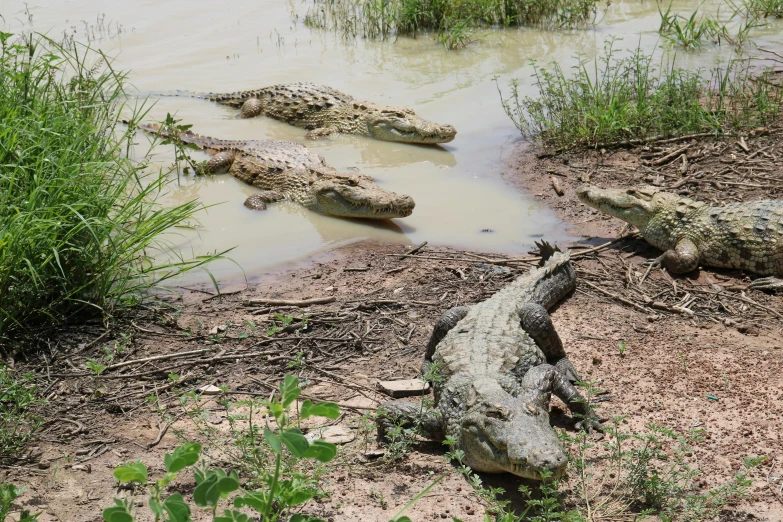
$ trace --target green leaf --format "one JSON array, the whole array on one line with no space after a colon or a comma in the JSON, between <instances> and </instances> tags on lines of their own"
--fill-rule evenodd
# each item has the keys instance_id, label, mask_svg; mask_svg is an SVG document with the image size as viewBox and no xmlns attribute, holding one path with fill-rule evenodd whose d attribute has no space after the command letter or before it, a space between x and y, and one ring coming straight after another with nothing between
<instances>
[{"instance_id":1,"label":"green leaf","mask_svg":"<svg viewBox=\"0 0 783 522\"><path fill-rule=\"evenodd\" d=\"M200 456L201 444L195 443L184 443L177 447L172 454L166 454L164 457L164 464L166 471L173 473L179 472L186 467L195 464L198 460Z\"/></svg>"},{"instance_id":2,"label":"green leaf","mask_svg":"<svg viewBox=\"0 0 783 522\"><path fill-rule=\"evenodd\" d=\"M301 410L301 417L304 419L313 416L320 416L332 419L338 418L340 414L339 407L336 403L330 402L321 402L314 405L310 400L306 400L302 405Z\"/></svg>"},{"instance_id":3,"label":"green leaf","mask_svg":"<svg viewBox=\"0 0 783 522\"><path fill-rule=\"evenodd\" d=\"M214 469L209 471L206 477L195 489L193 494L195 503L201 507L207 506L214 507L220 498L224 498L229 494L239 488L238 477L234 471L228 477L222 469Z\"/></svg>"},{"instance_id":4,"label":"green leaf","mask_svg":"<svg viewBox=\"0 0 783 522\"><path fill-rule=\"evenodd\" d=\"M281 453L281 443L280 439L277 434L276 434L267 428L264 428L264 438L274 453L279 454Z\"/></svg>"},{"instance_id":5,"label":"green leaf","mask_svg":"<svg viewBox=\"0 0 783 522\"><path fill-rule=\"evenodd\" d=\"M293 455L300 458L305 456L309 446L307 439L301 434L301 431L295 428L291 428L284 431L281 436L283 442Z\"/></svg>"},{"instance_id":6,"label":"green leaf","mask_svg":"<svg viewBox=\"0 0 783 522\"><path fill-rule=\"evenodd\" d=\"M283 407L286 408L300 396L301 390L299 387L299 380L297 377L290 375L286 375L284 381L280 385L281 402Z\"/></svg>"},{"instance_id":7,"label":"green leaf","mask_svg":"<svg viewBox=\"0 0 783 522\"><path fill-rule=\"evenodd\" d=\"M268 492L257 491L248 493L242 496L236 496L234 499L234 506L238 508L249 507L259 512L263 513L269 497Z\"/></svg>"},{"instance_id":8,"label":"green leaf","mask_svg":"<svg viewBox=\"0 0 783 522\"><path fill-rule=\"evenodd\" d=\"M325 522L324 520L316 517L308 516L310 515L295 514L290 518L290 522Z\"/></svg>"},{"instance_id":9,"label":"green leaf","mask_svg":"<svg viewBox=\"0 0 783 522\"><path fill-rule=\"evenodd\" d=\"M161 504L156 500L150 496L149 503L148 501L151 512L159 518L163 516L163 508Z\"/></svg>"},{"instance_id":10,"label":"green leaf","mask_svg":"<svg viewBox=\"0 0 783 522\"><path fill-rule=\"evenodd\" d=\"M299 489L290 494L287 500L288 504L291 506L299 505L308 501L315 496L315 492L308 489Z\"/></svg>"},{"instance_id":11,"label":"green leaf","mask_svg":"<svg viewBox=\"0 0 783 522\"><path fill-rule=\"evenodd\" d=\"M131 514L127 511L126 507L122 506L114 506L104 510L102 514L104 522L133 522L134 520Z\"/></svg>"},{"instance_id":12,"label":"green leaf","mask_svg":"<svg viewBox=\"0 0 783 522\"><path fill-rule=\"evenodd\" d=\"M218 516L213 519L213 522L248 522L249 518L248 516L238 511L232 510L224 510L223 516Z\"/></svg>"},{"instance_id":13,"label":"green leaf","mask_svg":"<svg viewBox=\"0 0 783 522\"><path fill-rule=\"evenodd\" d=\"M319 440L311 442L308 449L303 456L306 458L313 458L321 462L329 462L336 456L337 450L335 445Z\"/></svg>"},{"instance_id":14,"label":"green leaf","mask_svg":"<svg viewBox=\"0 0 783 522\"><path fill-rule=\"evenodd\" d=\"M227 476L217 480L216 487L221 497L224 498L230 493L239 489L239 483L238 479L234 476Z\"/></svg>"},{"instance_id":15,"label":"green leaf","mask_svg":"<svg viewBox=\"0 0 783 522\"><path fill-rule=\"evenodd\" d=\"M205 480L194 489L193 498L196 505L200 507L214 507L217 503L219 499L219 494L216 488L214 487L218 479L216 475L210 474Z\"/></svg>"},{"instance_id":16,"label":"green leaf","mask_svg":"<svg viewBox=\"0 0 783 522\"><path fill-rule=\"evenodd\" d=\"M190 522L190 515L191 511L189 506L184 501L183 497L179 494L171 494L163 503L163 508L169 516L169 520L172 522Z\"/></svg>"},{"instance_id":17,"label":"green leaf","mask_svg":"<svg viewBox=\"0 0 783 522\"><path fill-rule=\"evenodd\" d=\"M140 461L135 461L135 462L119 466L113 472L114 477L119 481L123 483L135 482L146 483L147 479L147 467Z\"/></svg>"}]
</instances>

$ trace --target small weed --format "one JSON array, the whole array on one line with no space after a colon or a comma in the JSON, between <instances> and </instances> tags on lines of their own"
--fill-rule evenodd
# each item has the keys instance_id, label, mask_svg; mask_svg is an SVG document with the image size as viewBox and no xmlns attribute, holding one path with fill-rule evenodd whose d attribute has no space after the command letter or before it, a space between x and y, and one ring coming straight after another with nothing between
<instances>
[{"instance_id":1,"label":"small weed","mask_svg":"<svg viewBox=\"0 0 783 522\"><path fill-rule=\"evenodd\" d=\"M9 459L25 445L41 425L42 419L30 410L42 401L36 398L36 388L33 382L34 378L32 374L16 376L6 366L0 366L0 458ZM3 490L9 494L10 490Z\"/></svg>"},{"instance_id":2,"label":"small weed","mask_svg":"<svg viewBox=\"0 0 783 522\"><path fill-rule=\"evenodd\" d=\"M287 409L301 394L297 377L287 376L278 389L280 393L261 403L265 412L274 419L274 427L264 427L262 431L249 422L253 446L272 459L264 458L264 466L254 468L255 476L242 488L237 471L226 472L219 468L212 468L204 462L195 467L201 456L201 444L184 442L164 458L165 475L154 481L149 480L147 467L139 461L120 466L114 470L114 477L122 483L135 483L146 485L150 494L148 505L156 521L187 522L190 518L191 508L180 494L164 496L168 485L186 468L194 466L195 488L192 501L198 506L210 510L214 522L246 521L250 518L240 510L247 509L255 511L263 522L270 522L289 518L293 522L322 522L318 518L291 513L292 509L312 499L318 491L312 487L312 481L300 475L285 473L284 461L314 460L323 463L331 461L336 456L336 446L319 440L309 442L297 427L293 427ZM114 499L114 505L103 512L105 522L133 522L134 510L131 501L124 499ZM314 404L308 400L302 403L300 417L322 416L333 419L340 417L337 404L325 402ZM219 504L234 493L232 504L235 509L224 509L221 516L217 515ZM246 489L257 486L261 488L252 490Z\"/></svg>"},{"instance_id":3,"label":"small weed","mask_svg":"<svg viewBox=\"0 0 783 522\"><path fill-rule=\"evenodd\" d=\"M9 483L3 482L0 486L0 522L5 522L8 516L11 512L13 508L13 502L21 495L25 488L15 486ZM19 522L34 522L38 520L39 514L32 514L26 510L22 510L15 519Z\"/></svg>"},{"instance_id":4,"label":"small weed","mask_svg":"<svg viewBox=\"0 0 783 522\"><path fill-rule=\"evenodd\" d=\"M623 342L618 342L618 348L620 357L624 357L626 351L628 347L627 343Z\"/></svg>"}]
</instances>

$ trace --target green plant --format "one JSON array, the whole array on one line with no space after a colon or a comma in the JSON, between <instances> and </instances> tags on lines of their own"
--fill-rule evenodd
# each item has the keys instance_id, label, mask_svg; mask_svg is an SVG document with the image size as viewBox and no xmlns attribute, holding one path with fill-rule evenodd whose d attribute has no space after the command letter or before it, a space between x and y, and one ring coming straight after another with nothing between
<instances>
[{"instance_id":1,"label":"green plant","mask_svg":"<svg viewBox=\"0 0 783 522\"><path fill-rule=\"evenodd\" d=\"M0 522L5 522L13 507L13 503L21 494L24 490L24 488L14 486L13 484L3 482L0 486ZM34 522L38 520L39 514L32 514L26 510L21 510L17 518L17 522Z\"/></svg>"},{"instance_id":2,"label":"green plant","mask_svg":"<svg viewBox=\"0 0 783 522\"><path fill-rule=\"evenodd\" d=\"M583 147L611 146L697 133L721 135L764 126L779 117L783 90L770 81L771 70L753 71L748 60L731 60L723 67L716 67L706 79L698 73L675 67L673 63L659 69L653 62L653 56L638 48L627 57L618 58L610 40L602 56L591 62L581 60L569 78L557 63L546 69L533 62L535 84L539 92L539 97L521 96L518 82L512 79L510 95L506 98L498 87L504 109L523 136L562 150Z\"/></svg>"},{"instance_id":3,"label":"green plant","mask_svg":"<svg viewBox=\"0 0 783 522\"><path fill-rule=\"evenodd\" d=\"M447 49L462 49L473 41L473 28L481 27L532 25L560 28L572 28L589 24L595 17L600 0L338 0L315 0L304 17L305 24L311 27L338 31L345 37L392 38L403 34L415 37L432 30Z\"/></svg>"},{"instance_id":4,"label":"green plant","mask_svg":"<svg viewBox=\"0 0 783 522\"><path fill-rule=\"evenodd\" d=\"M291 513L291 509L312 499L316 491L296 476L284 477L281 471L284 459L311 459L327 463L336 456L336 446L319 440L309 442L298 428L293 427L288 412L289 407L297 400L301 392L297 377L287 376L279 386L279 394L263 402L267 412L274 418L275 426L263 428L263 438L268 452L274 456L273 471L268 468L261 470L254 483L263 487L249 492L240 486L237 472L227 473L219 468L212 468L203 463L193 471L197 486L192 494L196 506L210 508L214 522L247 521L249 516L238 510L251 509L260 514L262 522L271 522ZM194 443L184 443L164 458L165 474L157 481L149 482L146 466L139 461L118 467L113 474L120 482L146 484L150 493L149 507L156 521L187 522L190 518L190 508L181 495L174 494L164 497L165 489L180 471L199 462L202 445ZM331 402L313 403L307 399L301 406L300 417L322 416L333 419L339 417L339 407ZM132 522L134 518L130 501L115 498L115 505L103 511L103 517L106 522ZM222 516L217 515L219 503L235 492L232 503L235 509L224 509ZM319 522L317 518L295 514L289 519L293 522Z\"/></svg>"},{"instance_id":5,"label":"green plant","mask_svg":"<svg viewBox=\"0 0 783 522\"><path fill-rule=\"evenodd\" d=\"M9 33L2 33L0 61L0 289L0 338L39 321L62 321L82 312L111 314L117 309L140 303L149 287L220 257L221 253L185 260L171 241L171 228L189 220L204 207L196 201L163 208L160 203L170 183L168 172L150 172L145 163L135 163L127 156L135 131L117 122L119 111L133 112L132 120L142 119L146 108L125 106L124 75L114 70L104 54L76 44L65 48L42 36L12 39Z\"/></svg>"},{"instance_id":6,"label":"green plant","mask_svg":"<svg viewBox=\"0 0 783 522\"><path fill-rule=\"evenodd\" d=\"M275 320L280 322L278 323L274 321L273 322L272 326L268 328L267 333L268 336L271 336L283 330L287 327L296 319L292 316L276 313L274 316Z\"/></svg>"},{"instance_id":7,"label":"green plant","mask_svg":"<svg viewBox=\"0 0 783 522\"><path fill-rule=\"evenodd\" d=\"M42 420L33 410L34 406L41 402L36 396L37 387L33 383L35 377L31 374L16 376L6 366L0 366L0 459L12 458L30 439L41 425ZM10 494L11 490L7 489L4 494Z\"/></svg>"}]
</instances>

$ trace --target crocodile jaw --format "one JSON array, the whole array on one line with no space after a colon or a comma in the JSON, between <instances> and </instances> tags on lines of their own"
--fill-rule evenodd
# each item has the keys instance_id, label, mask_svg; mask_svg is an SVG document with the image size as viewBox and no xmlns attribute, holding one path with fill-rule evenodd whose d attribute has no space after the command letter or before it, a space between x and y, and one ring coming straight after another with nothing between
<instances>
[{"instance_id":1,"label":"crocodile jaw","mask_svg":"<svg viewBox=\"0 0 783 522\"><path fill-rule=\"evenodd\" d=\"M458 446L464 452L463 463L478 471L492 473L508 472L521 477L540 481L557 479L564 475L568 460L555 432L550 425L548 412L521 397L514 397L506 393L493 393L491 397L485 396L466 413L460 423Z\"/></svg>"},{"instance_id":2,"label":"crocodile jaw","mask_svg":"<svg viewBox=\"0 0 783 522\"><path fill-rule=\"evenodd\" d=\"M658 211L660 196L666 195L654 187L643 187L628 189L603 189L590 185L583 185L577 189L576 194L580 201L607 214L618 218L643 230L655 216Z\"/></svg>"},{"instance_id":3,"label":"crocodile jaw","mask_svg":"<svg viewBox=\"0 0 783 522\"><path fill-rule=\"evenodd\" d=\"M372 219L384 219L403 218L411 215L415 206L414 200L409 195L402 195L380 188L372 182L368 176L360 175L356 176L340 175L330 179L324 179L316 181L311 186L315 194L315 205L311 210L334 216L351 218Z\"/></svg>"},{"instance_id":4,"label":"crocodile jaw","mask_svg":"<svg viewBox=\"0 0 783 522\"><path fill-rule=\"evenodd\" d=\"M374 138L388 141L419 144L431 144L446 143L452 141L456 134L456 130L453 126L446 124L440 124L419 118L411 109L383 109L368 119L368 133Z\"/></svg>"}]
</instances>

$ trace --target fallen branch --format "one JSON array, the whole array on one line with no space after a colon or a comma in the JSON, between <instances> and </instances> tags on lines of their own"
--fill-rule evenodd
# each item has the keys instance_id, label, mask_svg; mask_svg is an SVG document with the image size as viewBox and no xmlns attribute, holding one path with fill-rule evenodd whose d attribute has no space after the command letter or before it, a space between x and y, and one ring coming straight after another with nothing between
<instances>
[{"instance_id":1,"label":"fallen branch","mask_svg":"<svg viewBox=\"0 0 783 522\"><path fill-rule=\"evenodd\" d=\"M408 250L405 254L399 255L399 259L403 259L410 256L414 255L418 252L428 244L428 241L425 241L420 244Z\"/></svg>"},{"instance_id":2,"label":"fallen branch","mask_svg":"<svg viewBox=\"0 0 783 522\"><path fill-rule=\"evenodd\" d=\"M243 302L243 306L271 305L278 306L288 306L305 307L318 304L325 304L334 302L337 298L333 296L332 297L314 298L313 299L297 300L269 299L260 298L247 300Z\"/></svg>"},{"instance_id":3,"label":"fallen branch","mask_svg":"<svg viewBox=\"0 0 783 522\"><path fill-rule=\"evenodd\" d=\"M170 359L209 352L214 350L212 347L207 349L202 349L183 352L179 352L172 354L156 356L140 359L125 361L108 366L103 370L106 371L130 365L153 361Z\"/></svg>"}]
</instances>

